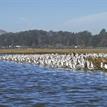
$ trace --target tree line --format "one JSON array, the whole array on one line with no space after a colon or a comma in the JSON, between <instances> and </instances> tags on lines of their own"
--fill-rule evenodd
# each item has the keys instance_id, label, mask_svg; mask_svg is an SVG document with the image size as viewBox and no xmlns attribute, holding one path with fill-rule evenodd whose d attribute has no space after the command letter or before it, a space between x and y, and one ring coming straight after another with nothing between
<instances>
[{"instance_id":1,"label":"tree line","mask_svg":"<svg viewBox=\"0 0 107 107\"><path fill-rule=\"evenodd\" d=\"M102 29L99 34L94 35L90 32L86 31L75 33L74 32L60 31L56 32L52 31L34 30L25 31L21 32L13 33L7 33L0 35L0 48L14 48L20 46L18 47L23 47L40 48L86 48L91 47L89 48L103 47L107 47L107 33L105 29Z\"/></svg>"}]
</instances>

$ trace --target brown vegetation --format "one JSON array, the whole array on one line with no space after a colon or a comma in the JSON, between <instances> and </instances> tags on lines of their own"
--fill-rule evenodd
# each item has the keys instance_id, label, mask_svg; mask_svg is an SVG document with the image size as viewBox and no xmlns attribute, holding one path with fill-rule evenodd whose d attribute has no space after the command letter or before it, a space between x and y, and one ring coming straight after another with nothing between
<instances>
[{"instance_id":1,"label":"brown vegetation","mask_svg":"<svg viewBox=\"0 0 107 107\"><path fill-rule=\"evenodd\" d=\"M56 49L42 48L29 48L25 49L0 49L0 54L50 54L48 53L52 54L50 53L64 54L79 53L79 54L84 53L82 54L91 53L107 53L107 50L103 49Z\"/></svg>"}]
</instances>

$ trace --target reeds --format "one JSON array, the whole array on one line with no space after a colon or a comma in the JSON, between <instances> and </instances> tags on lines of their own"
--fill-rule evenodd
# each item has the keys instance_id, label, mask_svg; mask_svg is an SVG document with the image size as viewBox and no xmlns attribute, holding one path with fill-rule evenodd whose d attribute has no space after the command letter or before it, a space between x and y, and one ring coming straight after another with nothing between
<instances>
[{"instance_id":1,"label":"reeds","mask_svg":"<svg viewBox=\"0 0 107 107\"><path fill-rule=\"evenodd\" d=\"M82 54L91 53L107 53L107 50L105 49L56 49L42 48L44 49L40 48L25 48L27 49L23 48L25 49L0 49L0 54L49 54L53 53L56 54L54 53L63 54L68 54L77 53L79 54L84 53Z\"/></svg>"}]
</instances>

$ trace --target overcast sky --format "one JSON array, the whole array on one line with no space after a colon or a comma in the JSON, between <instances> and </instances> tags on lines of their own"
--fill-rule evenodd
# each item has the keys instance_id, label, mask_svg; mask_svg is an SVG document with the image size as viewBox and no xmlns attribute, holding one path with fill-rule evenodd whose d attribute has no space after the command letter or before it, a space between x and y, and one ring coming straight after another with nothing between
<instances>
[{"instance_id":1,"label":"overcast sky","mask_svg":"<svg viewBox=\"0 0 107 107\"><path fill-rule=\"evenodd\" d=\"M97 33L103 28L107 28L107 0L0 0L0 29L4 29L5 30L14 32L32 29L36 29L51 30L57 31L61 30L66 31L78 32L80 31L87 30L93 33Z\"/></svg>"}]
</instances>

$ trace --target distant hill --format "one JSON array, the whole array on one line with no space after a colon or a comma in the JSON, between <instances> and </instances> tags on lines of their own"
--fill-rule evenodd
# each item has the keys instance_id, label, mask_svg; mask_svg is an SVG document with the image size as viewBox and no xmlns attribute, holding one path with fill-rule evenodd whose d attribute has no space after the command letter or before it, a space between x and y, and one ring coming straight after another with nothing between
<instances>
[{"instance_id":1,"label":"distant hill","mask_svg":"<svg viewBox=\"0 0 107 107\"><path fill-rule=\"evenodd\" d=\"M1 29L0 30L0 35L6 33L7 33L7 32Z\"/></svg>"}]
</instances>

